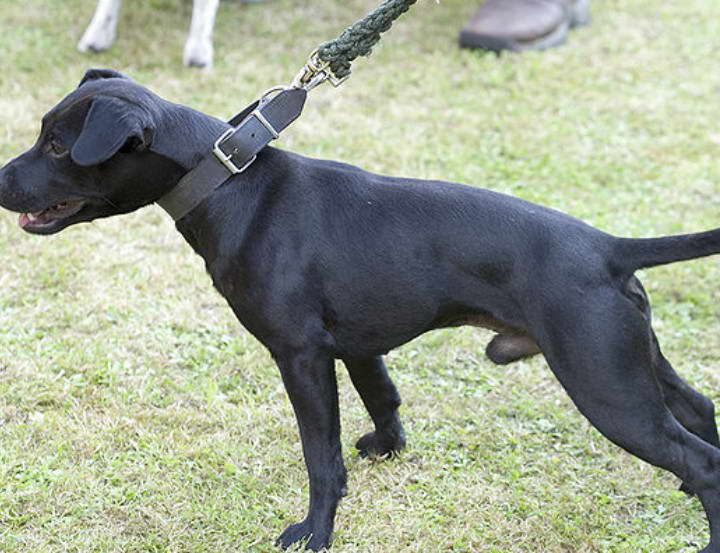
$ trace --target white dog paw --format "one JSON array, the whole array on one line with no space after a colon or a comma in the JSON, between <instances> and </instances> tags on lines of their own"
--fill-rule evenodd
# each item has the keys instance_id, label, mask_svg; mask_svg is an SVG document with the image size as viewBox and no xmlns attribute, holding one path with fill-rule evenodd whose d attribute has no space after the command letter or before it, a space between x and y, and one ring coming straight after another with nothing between
<instances>
[{"instance_id":1,"label":"white dog paw","mask_svg":"<svg viewBox=\"0 0 720 553\"><path fill-rule=\"evenodd\" d=\"M115 39L115 32L107 27L98 27L96 28L91 25L86 31L77 46L77 49L82 52L99 52L109 49L112 45Z\"/></svg>"},{"instance_id":2,"label":"white dog paw","mask_svg":"<svg viewBox=\"0 0 720 553\"><path fill-rule=\"evenodd\" d=\"M183 58L185 65L192 67L211 68L213 63L213 45L211 40L199 40L189 39L186 43Z\"/></svg>"}]
</instances>

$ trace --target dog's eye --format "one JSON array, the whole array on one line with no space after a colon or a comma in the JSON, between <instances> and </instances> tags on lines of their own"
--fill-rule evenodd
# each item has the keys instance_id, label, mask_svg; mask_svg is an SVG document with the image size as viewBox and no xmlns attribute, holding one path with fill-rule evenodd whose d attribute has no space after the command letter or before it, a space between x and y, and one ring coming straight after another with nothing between
<instances>
[{"instance_id":1,"label":"dog's eye","mask_svg":"<svg viewBox=\"0 0 720 553\"><path fill-rule=\"evenodd\" d=\"M57 157L61 157L68 153L68 150L55 138L51 138L47 145L48 152Z\"/></svg>"}]
</instances>

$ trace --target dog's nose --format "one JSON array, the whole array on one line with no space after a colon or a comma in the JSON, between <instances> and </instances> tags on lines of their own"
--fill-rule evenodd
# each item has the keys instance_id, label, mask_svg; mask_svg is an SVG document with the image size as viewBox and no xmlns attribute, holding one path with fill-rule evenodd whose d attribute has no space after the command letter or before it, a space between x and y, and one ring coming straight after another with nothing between
<instances>
[{"instance_id":1,"label":"dog's nose","mask_svg":"<svg viewBox=\"0 0 720 553\"><path fill-rule=\"evenodd\" d=\"M8 187L8 180L9 180L7 167L0 167L0 206L4 206L5 204L4 200L4 196Z\"/></svg>"},{"instance_id":2,"label":"dog's nose","mask_svg":"<svg viewBox=\"0 0 720 553\"><path fill-rule=\"evenodd\" d=\"M2 195L2 191L7 187L9 183L11 178L10 173L10 169L8 165L0 167L0 195Z\"/></svg>"},{"instance_id":3,"label":"dog's nose","mask_svg":"<svg viewBox=\"0 0 720 553\"><path fill-rule=\"evenodd\" d=\"M17 183L17 172L15 167L10 163L9 163L0 169L0 207L13 211L17 211L15 204L18 202Z\"/></svg>"}]
</instances>

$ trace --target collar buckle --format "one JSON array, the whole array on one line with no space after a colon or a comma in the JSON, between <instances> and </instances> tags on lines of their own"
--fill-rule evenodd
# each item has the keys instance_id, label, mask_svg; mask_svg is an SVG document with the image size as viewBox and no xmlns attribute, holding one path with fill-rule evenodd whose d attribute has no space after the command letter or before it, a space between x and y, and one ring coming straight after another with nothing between
<instances>
[{"instance_id":1,"label":"collar buckle","mask_svg":"<svg viewBox=\"0 0 720 553\"><path fill-rule=\"evenodd\" d=\"M269 132L273 139L279 138L279 133L272 125L257 107L236 127L227 129L215 142L212 152L216 157L231 174L238 174L243 172L257 159L257 154L254 155L239 168L234 162L232 157L238 152L237 148L228 154L220 147L239 131L253 117Z\"/></svg>"},{"instance_id":2,"label":"collar buckle","mask_svg":"<svg viewBox=\"0 0 720 553\"><path fill-rule=\"evenodd\" d=\"M239 168L233 163L232 158L235 152L233 152L228 155L220 148L221 144L234 135L236 128L230 128L219 137L214 144L212 152L217 158L228 170L232 174L237 174L247 167Z\"/></svg>"}]
</instances>

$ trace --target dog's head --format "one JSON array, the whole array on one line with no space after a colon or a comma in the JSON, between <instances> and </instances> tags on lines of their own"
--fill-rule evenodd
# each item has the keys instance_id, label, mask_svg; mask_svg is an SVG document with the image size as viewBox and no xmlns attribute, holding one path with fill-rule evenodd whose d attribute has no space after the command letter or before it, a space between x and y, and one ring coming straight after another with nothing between
<instances>
[{"instance_id":1,"label":"dog's head","mask_svg":"<svg viewBox=\"0 0 720 553\"><path fill-rule=\"evenodd\" d=\"M0 169L0 206L20 214L19 223L24 230L38 234L53 234L72 224L132 211L155 201L172 188L189 167L188 153L181 154L183 138L173 138L167 128L173 118L167 111L186 109L166 102L132 80L115 71L94 69L87 72L77 88L44 116L39 137L33 147Z\"/></svg>"}]
</instances>

